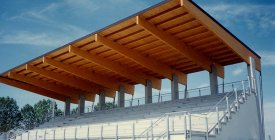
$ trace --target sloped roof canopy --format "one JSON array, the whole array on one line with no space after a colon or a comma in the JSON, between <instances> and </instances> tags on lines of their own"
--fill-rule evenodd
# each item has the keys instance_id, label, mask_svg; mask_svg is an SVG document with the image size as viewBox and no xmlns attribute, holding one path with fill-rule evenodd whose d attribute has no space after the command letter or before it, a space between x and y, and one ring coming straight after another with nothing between
<instances>
[{"instance_id":1,"label":"sloped roof canopy","mask_svg":"<svg viewBox=\"0 0 275 140\"><path fill-rule=\"evenodd\" d=\"M179 78L180 83L186 84L186 74L206 70L211 72L211 64L217 68L219 77L224 77L224 66L237 63L244 62L249 63L249 57L254 57L257 69L261 70L260 57L218 23L194 3L188 0L168 0L139 13L96 32L79 39L53 51L28 62L22 65L3 73L0 79L3 83L63 101L67 98L71 98L72 102L76 103L80 93L84 94L87 100L93 100L96 94L104 90L107 96L113 97L120 86L124 86L127 93L134 94L134 84L146 84L146 80L151 80L153 84L153 88L161 89L161 79L165 78L172 79L172 74L177 74Z\"/></svg>"}]
</instances>

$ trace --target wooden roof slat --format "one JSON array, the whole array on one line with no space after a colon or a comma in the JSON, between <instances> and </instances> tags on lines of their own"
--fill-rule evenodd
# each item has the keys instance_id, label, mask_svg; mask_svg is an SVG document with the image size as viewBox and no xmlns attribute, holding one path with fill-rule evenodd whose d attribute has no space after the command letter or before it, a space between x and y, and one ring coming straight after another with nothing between
<instances>
[{"instance_id":1,"label":"wooden roof slat","mask_svg":"<svg viewBox=\"0 0 275 140\"><path fill-rule=\"evenodd\" d=\"M123 56L128 58L137 63L138 63L143 66L166 77L170 79L172 79L172 74L176 74L179 76L179 80L182 84L186 84L186 75L182 73L172 69L165 65L163 65L152 59L148 59L136 53L125 47L111 41L97 34L96 37L96 41L97 41L109 47L123 55Z\"/></svg>"},{"instance_id":2,"label":"wooden roof slat","mask_svg":"<svg viewBox=\"0 0 275 140\"><path fill-rule=\"evenodd\" d=\"M161 86L161 80L150 76L146 76L145 74L137 72L138 71L133 71L125 66L124 67L118 63L115 62L109 63L109 61L107 61L96 55L91 54L87 52L81 50L74 47L70 46L70 52L82 57L85 59L86 59L109 70L119 74L120 75L124 76L125 78L129 78L134 81L141 84L146 85L146 80L152 80L153 85L151 85L155 88L160 90Z\"/></svg>"},{"instance_id":3,"label":"wooden roof slat","mask_svg":"<svg viewBox=\"0 0 275 140\"><path fill-rule=\"evenodd\" d=\"M211 72L211 65L215 62L211 62L211 60L205 56L199 53L194 51L192 48L188 47L185 43L181 42L172 36L163 31L147 21L146 20L146 19L140 16L137 16L137 24L149 32L157 38L163 41L168 46L176 51L181 54L195 62L196 64L205 69ZM222 70L224 69L223 66L219 65L220 64L215 64L217 68ZM224 77L223 72L222 73L218 73L218 74L220 77Z\"/></svg>"},{"instance_id":4,"label":"wooden roof slat","mask_svg":"<svg viewBox=\"0 0 275 140\"><path fill-rule=\"evenodd\" d=\"M133 94L134 88L132 85L129 85L125 83L119 83L119 82L108 78L102 75L97 75L90 72L83 70L85 69L80 69L76 67L61 63L62 62L55 61L48 58L44 57L44 63L46 63L56 67L74 75L98 84L104 86L105 86L115 91L118 90L119 86L121 85L125 86L126 93ZM108 90L108 89L100 87L99 87L93 83L81 81L82 80L74 80L77 81L72 83L72 84L77 85L77 83L89 86L84 89L86 90L93 90L98 89L97 92L98 94L100 90ZM58 76L54 76L52 77L56 77ZM60 77L59 79L61 79ZM82 87L84 88L84 86Z\"/></svg>"}]
</instances>

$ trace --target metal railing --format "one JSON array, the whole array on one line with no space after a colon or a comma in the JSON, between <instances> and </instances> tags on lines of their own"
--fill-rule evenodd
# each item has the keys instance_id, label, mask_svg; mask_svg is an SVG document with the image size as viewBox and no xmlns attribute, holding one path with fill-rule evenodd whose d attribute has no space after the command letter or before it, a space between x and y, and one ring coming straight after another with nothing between
<instances>
[{"instance_id":1,"label":"metal railing","mask_svg":"<svg viewBox=\"0 0 275 140\"><path fill-rule=\"evenodd\" d=\"M231 115L231 111L238 108L240 100L246 100L246 93L251 93L249 86L248 81L239 81L221 85L224 90L225 96L220 99L214 106L210 107L206 114L193 114L187 111L179 112L167 113L162 116L154 121L151 121L151 125L138 128L144 130L137 134L137 130L135 120L132 124L132 132L128 132L127 135L121 136L118 132L119 128L122 128L122 125L117 125L113 128L109 130L108 127L102 125L99 134L101 135L96 137L102 140L104 136L105 137L116 139L120 138L121 139L126 138L124 139L154 138L158 139L160 138L167 137L168 140L171 135L184 135L186 139L191 139L193 133L199 132L205 134L206 140L210 134L215 133L220 130L221 125L221 121L226 118L226 119L230 119ZM44 129L43 136L43 139L63 139L67 137L68 133L75 136L70 136L77 138L77 134L87 135L87 139L90 139L91 137L89 132L91 131L89 127L87 127L85 132L83 131L78 131L76 127L70 133L68 128L64 128L63 133L58 133L54 131L61 128L48 129ZM196 92L199 97L205 95L203 91L207 91L210 87L204 87L186 91L184 95L188 95L187 97L191 98L190 95L194 95ZM24 136L22 134L18 136L24 139L38 139L38 131L28 131ZM174 124L174 120L178 120L176 119L181 118L183 122L181 125ZM157 96L159 102L161 98L161 94ZM109 135L103 134L103 130L106 133L110 133ZM40 134L43 130L43 129L40 129ZM14 137L10 139L16 139ZM227 91L230 90L230 92ZM127 131L123 130L125 132Z\"/></svg>"}]
</instances>

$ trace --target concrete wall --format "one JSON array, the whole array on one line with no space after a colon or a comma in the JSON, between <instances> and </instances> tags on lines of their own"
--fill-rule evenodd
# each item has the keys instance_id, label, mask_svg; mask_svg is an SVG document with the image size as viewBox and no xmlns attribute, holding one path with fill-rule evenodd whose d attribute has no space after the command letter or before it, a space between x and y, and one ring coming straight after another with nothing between
<instances>
[{"instance_id":1,"label":"concrete wall","mask_svg":"<svg viewBox=\"0 0 275 140\"><path fill-rule=\"evenodd\" d=\"M240 104L240 109L236 114L232 114L232 118L227 124L222 126L222 131L215 137L217 138L210 138L210 140L260 140L259 125L258 117L257 115L256 98L254 94L248 97L248 101L244 104Z\"/></svg>"}]
</instances>

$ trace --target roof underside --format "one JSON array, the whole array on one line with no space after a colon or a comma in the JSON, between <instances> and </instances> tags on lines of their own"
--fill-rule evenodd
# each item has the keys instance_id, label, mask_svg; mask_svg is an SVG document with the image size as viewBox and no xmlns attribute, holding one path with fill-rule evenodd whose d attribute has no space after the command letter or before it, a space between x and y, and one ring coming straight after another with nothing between
<instances>
[{"instance_id":1,"label":"roof underside","mask_svg":"<svg viewBox=\"0 0 275 140\"><path fill-rule=\"evenodd\" d=\"M72 102L77 102L78 94L84 94L87 100L93 100L96 94L105 91L107 96L113 97L118 89L122 85L127 93L133 94L134 84L146 84L146 80L151 80L153 83L153 88L160 89L161 79L165 78L172 79L173 74L178 75L180 83L186 83L186 74L206 70L211 72L211 65L215 65L218 71L219 76L223 77L223 66L244 62L249 63L249 57L254 57L256 64L256 68L260 71L260 57L252 51L225 29L222 27L192 2L187 0L169 0L140 13L80 39L29 62L2 74L0 81L7 84L53 98L63 101L68 97L71 98Z\"/></svg>"}]
</instances>

